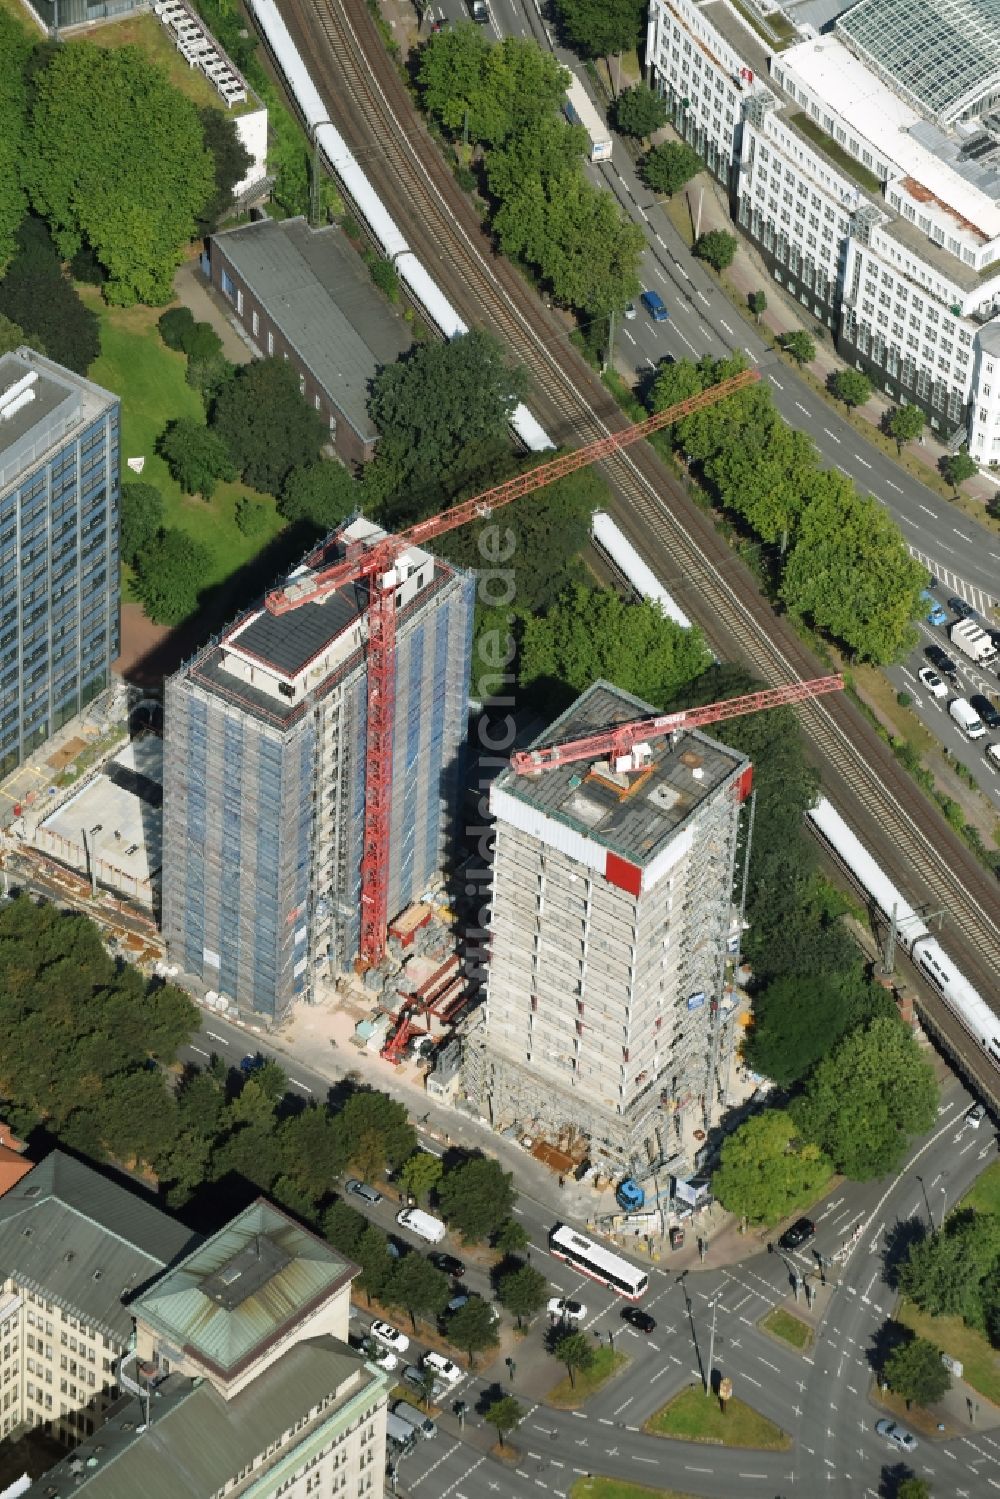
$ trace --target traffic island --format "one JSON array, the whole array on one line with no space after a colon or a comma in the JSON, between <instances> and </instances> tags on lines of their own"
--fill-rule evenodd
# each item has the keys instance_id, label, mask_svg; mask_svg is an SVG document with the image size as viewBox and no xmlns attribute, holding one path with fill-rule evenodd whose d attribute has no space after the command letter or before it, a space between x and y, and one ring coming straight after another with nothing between
<instances>
[{"instance_id":1,"label":"traffic island","mask_svg":"<svg viewBox=\"0 0 1000 1499\"><path fill-rule=\"evenodd\" d=\"M790 1312L778 1307L771 1311L759 1321L758 1325L764 1332L803 1353L807 1352L813 1342L813 1331L804 1320Z\"/></svg>"},{"instance_id":2,"label":"traffic island","mask_svg":"<svg viewBox=\"0 0 1000 1499\"><path fill-rule=\"evenodd\" d=\"M731 1396L725 1401L725 1410L716 1394L706 1394L701 1385L692 1385L683 1390L646 1421L643 1430L648 1434L675 1439L763 1450L784 1451L791 1447L791 1439L782 1429L741 1400Z\"/></svg>"},{"instance_id":3,"label":"traffic island","mask_svg":"<svg viewBox=\"0 0 1000 1499\"><path fill-rule=\"evenodd\" d=\"M581 1405L600 1390L630 1363L628 1355L603 1346L594 1350L592 1363L586 1368L575 1370L572 1382L569 1376L559 1381L545 1398L547 1404L562 1409L573 1409Z\"/></svg>"},{"instance_id":4,"label":"traffic island","mask_svg":"<svg viewBox=\"0 0 1000 1499\"><path fill-rule=\"evenodd\" d=\"M693 1499L693 1496L686 1495L674 1490L655 1489L621 1480L590 1476L576 1480L569 1491L569 1499Z\"/></svg>"}]
</instances>

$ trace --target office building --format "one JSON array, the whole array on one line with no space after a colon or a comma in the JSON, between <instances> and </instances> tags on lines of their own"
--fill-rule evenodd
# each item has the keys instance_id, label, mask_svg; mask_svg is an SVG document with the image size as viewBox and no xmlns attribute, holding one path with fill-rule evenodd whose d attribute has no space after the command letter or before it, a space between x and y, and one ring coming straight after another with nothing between
<instances>
[{"instance_id":1,"label":"office building","mask_svg":"<svg viewBox=\"0 0 1000 1499\"><path fill-rule=\"evenodd\" d=\"M0 356L0 775L6 775L109 684L111 664L119 652L119 400L108 392L26 348Z\"/></svg>"},{"instance_id":2,"label":"office building","mask_svg":"<svg viewBox=\"0 0 1000 1499\"><path fill-rule=\"evenodd\" d=\"M170 958L195 986L224 994L257 1020L278 1021L297 999L309 1000L318 981L349 969L360 951L360 878L364 824L366 697L364 595L353 585L278 616L257 605L185 665L167 684L165 705L163 923ZM467 714L474 580L414 547L398 561L393 763L388 913L391 918L414 900L446 859L461 785ZM341 558L347 546L370 544L385 533L359 518L328 539L308 560L312 569Z\"/></svg>"},{"instance_id":3,"label":"office building","mask_svg":"<svg viewBox=\"0 0 1000 1499\"><path fill-rule=\"evenodd\" d=\"M343 462L359 466L374 457L378 432L368 413L369 386L380 368L394 363L412 344L408 328L400 312L375 288L363 262L337 225L314 230L301 217L282 221L265 219L212 235L202 265L216 290L227 300L258 357L271 356L287 360L298 374L301 392L327 424L331 444Z\"/></svg>"},{"instance_id":4,"label":"office building","mask_svg":"<svg viewBox=\"0 0 1000 1499\"><path fill-rule=\"evenodd\" d=\"M1000 19L984 0L862 0L854 6L811 0L782 14L765 5L740 14L723 0L697 7L688 0L652 0L647 41L653 83L669 102L674 122L728 186L735 219L755 244L776 281L833 331L841 355L867 372L892 400L920 404L941 436L956 445L965 440L979 463L1000 463L1000 321Z\"/></svg>"},{"instance_id":5,"label":"office building","mask_svg":"<svg viewBox=\"0 0 1000 1499\"><path fill-rule=\"evenodd\" d=\"M631 770L607 763L572 763L529 776L503 771L490 790L495 840L485 1027L467 1050L466 1087L497 1130L512 1126L553 1137L572 1127L589 1137L591 1162L613 1175L671 1157L685 1117L714 1118L720 1057L719 1045L742 805L750 793L752 768L740 752L693 731L656 739L634 751ZM655 710L608 683L594 683L537 741L539 745L589 735Z\"/></svg>"},{"instance_id":6,"label":"office building","mask_svg":"<svg viewBox=\"0 0 1000 1499\"><path fill-rule=\"evenodd\" d=\"M148 1201L57 1150L0 1194L0 1435L5 1438L24 1429L42 1428L69 1447L98 1429L118 1395L118 1363L131 1344L133 1321L128 1302L192 1244L195 1236Z\"/></svg>"}]
</instances>

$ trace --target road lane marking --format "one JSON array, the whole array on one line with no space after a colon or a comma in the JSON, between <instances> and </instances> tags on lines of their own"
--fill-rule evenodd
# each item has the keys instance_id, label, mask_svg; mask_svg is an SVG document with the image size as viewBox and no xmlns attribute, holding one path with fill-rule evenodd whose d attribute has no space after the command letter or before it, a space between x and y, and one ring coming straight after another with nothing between
<instances>
[{"instance_id":1,"label":"road lane marking","mask_svg":"<svg viewBox=\"0 0 1000 1499\"><path fill-rule=\"evenodd\" d=\"M919 503L919 507L922 511L936 520L938 518L935 512L922 503Z\"/></svg>"},{"instance_id":2,"label":"road lane marking","mask_svg":"<svg viewBox=\"0 0 1000 1499\"><path fill-rule=\"evenodd\" d=\"M666 243L658 232L655 236L658 243L665 249L667 248Z\"/></svg>"},{"instance_id":3,"label":"road lane marking","mask_svg":"<svg viewBox=\"0 0 1000 1499\"><path fill-rule=\"evenodd\" d=\"M305 1092L311 1094L313 1090L308 1086L293 1077L289 1077L289 1081L292 1085L301 1089Z\"/></svg>"},{"instance_id":4,"label":"road lane marking","mask_svg":"<svg viewBox=\"0 0 1000 1499\"><path fill-rule=\"evenodd\" d=\"M970 543L973 543L973 538L969 537L956 528L953 528L953 532L963 540Z\"/></svg>"},{"instance_id":5,"label":"road lane marking","mask_svg":"<svg viewBox=\"0 0 1000 1499\"><path fill-rule=\"evenodd\" d=\"M782 390L784 389L783 385L771 374L768 377L774 385L778 388Z\"/></svg>"},{"instance_id":6,"label":"road lane marking","mask_svg":"<svg viewBox=\"0 0 1000 1499\"><path fill-rule=\"evenodd\" d=\"M808 416L810 414L807 409L800 402L796 400L795 403L796 408L804 414Z\"/></svg>"},{"instance_id":7,"label":"road lane marking","mask_svg":"<svg viewBox=\"0 0 1000 1499\"><path fill-rule=\"evenodd\" d=\"M724 320L720 318L720 324L727 332L731 337L735 337L734 333L730 326Z\"/></svg>"},{"instance_id":8,"label":"road lane marking","mask_svg":"<svg viewBox=\"0 0 1000 1499\"><path fill-rule=\"evenodd\" d=\"M858 462L868 469L871 469L872 465L868 461L856 454L855 456Z\"/></svg>"},{"instance_id":9,"label":"road lane marking","mask_svg":"<svg viewBox=\"0 0 1000 1499\"><path fill-rule=\"evenodd\" d=\"M625 336L634 347L636 342L636 341L628 329L622 329Z\"/></svg>"},{"instance_id":10,"label":"road lane marking","mask_svg":"<svg viewBox=\"0 0 1000 1499\"><path fill-rule=\"evenodd\" d=\"M831 429L823 428L824 433L839 445L841 440L838 436L829 430Z\"/></svg>"},{"instance_id":11,"label":"road lane marking","mask_svg":"<svg viewBox=\"0 0 1000 1499\"><path fill-rule=\"evenodd\" d=\"M901 487L890 480L886 480L886 482L890 488L894 489L896 492L901 493L903 492Z\"/></svg>"},{"instance_id":12,"label":"road lane marking","mask_svg":"<svg viewBox=\"0 0 1000 1499\"><path fill-rule=\"evenodd\" d=\"M198 1054L207 1058L210 1057L211 1054L201 1048L192 1044L191 1049Z\"/></svg>"}]
</instances>

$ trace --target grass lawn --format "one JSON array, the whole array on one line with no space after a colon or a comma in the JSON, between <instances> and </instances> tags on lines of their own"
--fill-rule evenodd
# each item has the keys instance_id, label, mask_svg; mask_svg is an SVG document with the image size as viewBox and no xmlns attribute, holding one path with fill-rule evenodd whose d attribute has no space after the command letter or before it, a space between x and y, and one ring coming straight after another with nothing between
<instances>
[{"instance_id":1,"label":"grass lawn","mask_svg":"<svg viewBox=\"0 0 1000 1499\"><path fill-rule=\"evenodd\" d=\"M581 1404L605 1385L607 1381L619 1373L630 1361L626 1354L602 1345L595 1350L594 1362L590 1370L575 1370L575 1389L571 1384L568 1375L556 1384L546 1397L548 1404L563 1408L572 1408Z\"/></svg>"},{"instance_id":2,"label":"grass lawn","mask_svg":"<svg viewBox=\"0 0 1000 1499\"><path fill-rule=\"evenodd\" d=\"M1000 1160L989 1166L959 1203L960 1208L973 1208L981 1212L1000 1215Z\"/></svg>"},{"instance_id":3,"label":"grass lawn","mask_svg":"<svg viewBox=\"0 0 1000 1499\"><path fill-rule=\"evenodd\" d=\"M985 1397L995 1402L1000 1402L1000 1355L991 1347L987 1338L973 1329L966 1326L959 1317L935 1316L924 1313L912 1304L902 1300L895 1314L896 1319L962 1363L964 1367L963 1379Z\"/></svg>"},{"instance_id":4,"label":"grass lawn","mask_svg":"<svg viewBox=\"0 0 1000 1499\"><path fill-rule=\"evenodd\" d=\"M813 1338L812 1330L802 1319L780 1308L776 1308L761 1320L759 1325L770 1334L790 1344L799 1351L804 1351L812 1344Z\"/></svg>"},{"instance_id":5,"label":"grass lawn","mask_svg":"<svg viewBox=\"0 0 1000 1499\"><path fill-rule=\"evenodd\" d=\"M173 85L199 107L210 106L236 116L259 107L256 101L249 98L245 104L236 106L228 112L224 102L212 83L199 68L189 66L175 46L167 30L153 14L134 14L95 29L71 40L85 40L102 46L119 47L132 44L139 46L149 60L165 71Z\"/></svg>"},{"instance_id":6,"label":"grass lawn","mask_svg":"<svg viewBox=\"0 0 1000 1499\"><path fill-rule=\"evenodd\" d=\"M155 485L164 497L166 525L183 529L207 548L213 560L206 577L206 588L222 583L255 558L285 526L276 510L273 498L257 494L241 482L220 484L211 502L184 494L155 450L155 442L169 420L181 417L204 419L200 395L185 383L186 358L162 344L156 324L162 310L138 306L126 309L108 308L94 288L80 287L81 296L100 316L102 354L89 370L90 379L120 395L122 402L122 469L127 481L130 476L124 460L144 455L146 461L141 479ZM269 508L268 528L262 536L245 538L235 524L235 504L245 494L259 500Z\"/></svg>"},{"instance_id":7,"label":"grass lawn","mask_svg":"<svg viewBox=\"0 0 1000 1499\"><path fill-rule=\"evenodd\" d=\"M687 1499L676 1490L654 1489L620 1480L599 1477L579 1478L571 1487L568 1499Z\"/></svg>"},{"instance_id":8,"label":"grass lawn","mask_svg":"<svg viewBox=\"0 0 1000 1499\"><path fill-rule=\"evenodd\" d=\"M788 1450L792 1441L778 1426L735 1397L729 1400L724 1415L715 1394L707 1396L700 1385L692 1385L685 1389L647 1420L643 1429L649 1434L685 1440L767 1450Z\"/></svg>"}]
</instances>

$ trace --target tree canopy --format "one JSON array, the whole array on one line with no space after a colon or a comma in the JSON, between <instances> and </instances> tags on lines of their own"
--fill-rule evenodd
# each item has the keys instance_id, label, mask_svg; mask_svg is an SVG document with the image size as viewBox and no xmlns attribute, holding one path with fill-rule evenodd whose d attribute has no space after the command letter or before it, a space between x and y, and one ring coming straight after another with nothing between
<instances>
[{"instance_id":1,"label":"tree canopy","mask_svg":"<svg viewBox=\"0 0 1000 1499\"><path fill-rule=\"evenodd\" d=\"M726 1210L757 1223L774 1224L820 1192L832 1174L832 1162L817 1145L800 1138L794 1122L786 1111L769 1109L750 1118L722 1143L719 1166L713 1174L713 1191Z\"/></svg>"},{"instance_id":2,"label":"tree canopy","mask_svg":"<svg viewBox=\"0 0 1000 1499\"><path fill-rule=\"evenodd\" d=\"M511 1174L503 1170L497 1161L483 1156L473 1156L445 1171L437 1189L438 1204L448 1224L461 1234L465 1243L473 1243L487 1238L510 1213L516 1199Z\"/></svg>"},{"instance_id":3,"label":"tree canopy","mask_svg":"<svg viewBox=\"0 0 1000 1499\"><path fill-rule=\"evenodd\" d=\"M543 691L548 701L558 707L560 697L567 702L601 677L659 708L704 670L712 657L698 629L686 629L666 618L652 602L627 603L614 589L589 589L579 584L568 590L544 615L532 615L524 619L520 663L521 685Z\"/></svg>"},{"instance_id":4,"label":"tree canopy","mask_svg":"<svg viewBox=\"0 0 1000 1499\"><path fill-rule=\"evenodd\" d=\"M521 131L534 129L539 121L561 109L570 75L554 56L525 39L506 37L497 45L490 44L479 25L465 23L433 35L421 53L418 76L424 108L453 133L463 133L467 124L469 139L491 146L499 145Z\"/></svg>"},{"instance_id":5,"label":"tree canopy","mask_svg":"<svg viewBox=\"0 0 1000 1499\"><path fill-rule=\"evenodd\" d=\"M904 444L921 436L925 423L924 412L914 404L892 407L883 418L883 430L896 441L898 452L902 452Z\"/></svg>"},{"instance_id":6,"label":"tree canopy","mask_svg":"<svg viewBox=\"0 0 1000 1499\"><path fill-rule=\"evenodd\" d=\"M653 191L670 197L703 169L704 163L699 155L689 146L681 142L665 142L651 150L641 159L640 170L643 180Z\"/></svg>"},{"instance_id":7,"label":"tree canopy","mask_svg":"<svg viewBox=\"0 0 1000 1499\"><path fill-rule=\"evenodd\" d=\"M865 1027L851 1032L813 1069L802 1095L791 1104L791 1112L803 1136L816 1142L831 1158L838 1170L858 1181L883 1175L900 1164L911 1136L928 1129L936 1117L937 1091L931 1066L908 1030L895 1018L877 1018Z\"/></svg>"},{"instance_id":8,"label":"tree canopy","mask_svg":"<svg viewBox=\"0 0 1000 1499\"><path fill-rule=\"evenodd\" d=\"M946 481L951 484L956 494L962 482L971 477L977 472L977 465L970 455L966 446L963 445L957 453L946 453L939 460L939 469Z\"/></svg>"},{"instance_id":9,"label":"tree canopy","mask_svg":"<svg viewBox=\"0 0 1000 1499\"><path fill-rule=\"evenodd\" d=\"M529 1264L522 1264L500 1278L498 1289L498 1298L503 1306L516 1317L518 1328L522 1325L522 1318L532 1318L547 1302L549 1285L546 1276Z\"/></svg>"},{"instance_id":10,"label":"tree canopy","mask_svg":"<svg viewBox=\"0 0 1000 1499\"><path fill-rule=\"evenodd\" d=\"M464 1305L454 1312L448 1321L448 1340L469 1354L471 1361L475 1354L497 1346L499 1339L492 1307L490 1303L478 1295L471 1295Z\"/></svg>"},{"instance_id":11,"label":"tree canopy","mask_svg":"<svg viewBox=\"0 0 1000 1499\"><path fill-rule=\"evenodd\" d=\"M693 246L693 252L696 257L703 260L719 273L733 263L738 246L738 242L735 236L724 230L710 230L700 235Z\"/></svg>"},{"instance_id":12,"label":"tree canopy","mask_svg":"<svg viewBox=\"0 0 1000 1499\"><path fill-rule=\"evenodd\" d=\"M891 1389L904 1398L908 1407L913 1400L923 1407L939 1401L951 1387L951 1376L941 1360L941 1350L928 1340L920 1337L912 1337L898 1345L889 1356L883 1370L884 1376Z\"/></svg>"},{"instance_id":13,"label":"tree canopy","mask_svg":"<svg viewBox=\"0 0 1000 1499\"><path fill-rule=\"evenodd\" d=\"M211 156L214 189L198 214L199 233L210 233L233 208L233 189L245 179L251 167L253 159L237 133L235 122L229 114L211 105L199 110L205 146Z\"/></svg>"},{"instance_id":14,"label":"tree canopy","mask_svg":"<svg viewBox=\"0 0 1000 1499\"><path fill-rule=\"evenodd\" d=\"M164 509L162 496L156 487L146 482L130 481L122 483L120 525L120 550L122 559L132 566L139 556L151 545L163 526Z\"/></svg>"},{"instance_id":15,"label":"tree canopy","mask_svg":"<svg viewBox=\"0 0 1000 1499\"><path fill-rule=\"evenodd\" d=\"M211 560L206 549L183 531L170 528L159 532L142 553L135 558L135 589L147 615L153 622L170 625L177 624L194 613L198 605L200 590Z\"/></svg>"},{"instance_id":16,"label":"tree canopy","mask_svg":"<svg viewBox=\"0 0 1000 1499\"><path fill-rule=\"evenodd\" d=\"M172 279L185 243L195 234L196 220L215 189L213 159L204 142L203 127L195 107L137 47L111 48L83 42L54 50L34 79L25 178L33 207L49 221L61 255L68 258L86 241L109 275L103 293L112 304L163 303L172 297Z\"/></svg>"},{"instance_id":17,"label":"tree canopy","mask_svg":"<svg viewBox=\"0 0 1000 1499\"><path fill-rule=\"evenodd\" d=\"M275 357L244 364L219 392L213 410L211 428L222 439L244 481L252 487L268 493L279 494L292 469L316 463L327 435L322 418L300 393L298 375L288 363Z\"/></svg>"},{"instance_id":18,"label":"tree canopy","mask_svg":"<svg viewBox=\"0 0 1000 1499\"><path fill-rule=\"evenodd\" d=\"M325 536L355 511L359 505L358 485L342 464L329 460L322 459L315 463L294 468L287 477L278 500L278 512L291 523L304 522Z\"/></svg>"},{"instance_id":19,"label":"tree canopy","mask_svg":"<svg viewBox=\"0 0 1000 1499\"><path fill-rule=\"evenodd\" d=\"M752 1068L785 1087L803 1078L836 1044L846 1032L878 1016L893 1014L892 1001L883 990L869 983L859 971L846 972L815 967L809 972L778 977L753 995L753 1026L743 1046L743 1055Z\"/></svg>"},{"instance_id":20,"label":"tree canopy","mask_svg":"<svg viewBox=\"0 0 1000 1499\"><path fill-rule=\"evenodd\" d=\"M667 107L660 95L644 83L640 82L619 94L614 110L616 127L624 134L638 138L648 137L667 122Z\"/></svg>"},{"instance_id":21,"label":"tree canopy","mask_svg":"<svg viewBox=\"0 0 1000 1499\"><path fill-rule=\"evenodd\" d=\"M556 0L556 14L570 44L584 57L606 57L635 48L638 43L644 15L642 0Z\"/></svg>"},{"instance_id":22,"label":"tree canopy","mask_svg":"<svg viewBox=\"0 0 1000 1499\"><path fill-rule=\"evenodd\" d=\"M859 370L847 368L833 372L829 380L829 387L832 394L849 408L863 406L871 396L872 390L871 382L867 376Z\"/></svg>"},{"instance_id":23,"label":"tree canopy","mask_svg":"<svg viewBox=\"0 0 1000 1499\"><path fill-rule=\"evenodd\" d=\"M18 18L7 10L0 13L0 57L4 61L0 71L0 269L14 250L14 234L25 213L27 202L22 176L27 144L27 119L28 93L26 79L27 64L33 49L33 40Z\"/></svg>"},{"instance_id":24,"label":"tree canopy","mask_svg":"<svg viewBox=\"0 0 1000 1499\"><path fill-rule=\"evenodd\" d=\"M998 1277L1000 1273L1000 1218L993 1214L963 1210L949 1216L941 1231L926 1236L912 1245L899 1277L900 1290L922 1310L934 1315L958 1316L970 1326L989 1334L994 1346L1000 1344L995 1314L998 1303Z\"/></svg>"},{"instance_id":25,"label":"tree canopy","mask_svg":"<svg viewBox=\"0 0 1000 1499\"><path fill-rule=\"evenodd\" d=\"M15 252L0 283L0 313L22 329L26 342L77 373L85 374L100 352L100 333L98 316L85 305L71 282L63 272L55 247L46 226L37 218L29 216L23 220L14 238Z\"/></svg>"},{"instance_id":26,"label":"tree canopy","mask_svg":"<svg viewBox=\"0 0 1000 1499\"><path fill-rule=\"evenodd\" d=\"M781 336L780 341L781 345L799 365L812 363L816 356L816 347L815 342L811 336L803 330L795 330Z\"/></svg>"},{"instance_id":27,"label":"tree canopy","mask_svg":"<svg viewBox=\"0 0 1000 1499\"><path fill-rule=\"evenodd\" d=\"M216 432L202 423L188 418L180 418L169 423L158 442L158 451L166 462L172 476L187 494L200 494L206 501L211 499L219 480L233 480L236 476L236 468L226 444Z\"/></svg>"}]
</instances>

